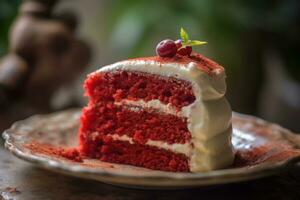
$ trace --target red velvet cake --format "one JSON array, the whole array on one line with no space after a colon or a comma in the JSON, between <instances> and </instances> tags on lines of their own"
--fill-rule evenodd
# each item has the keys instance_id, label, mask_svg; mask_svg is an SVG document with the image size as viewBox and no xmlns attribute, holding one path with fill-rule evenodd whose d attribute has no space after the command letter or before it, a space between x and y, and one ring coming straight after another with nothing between
<instances>
[{"instance_id":1,"label":"red velvet cake","mask_svg":"<svg viewBox=\"0 0 300 200\"><path fill-rule=\"evenodd\" d=\"M231 146L231 109L224 96L226 87L224 68L212 61L197 53L186 56L177 54L171 57L151 57L132 59L106 66L88 76L84 84L85 93L89 98L88 106L83 109L79 137L81 153L85 156L98 159L107 162L132 165L157 170L180 172L201 172L225 167L231 164L233 160L233 154Z\"/></svg>"}]
</instances>

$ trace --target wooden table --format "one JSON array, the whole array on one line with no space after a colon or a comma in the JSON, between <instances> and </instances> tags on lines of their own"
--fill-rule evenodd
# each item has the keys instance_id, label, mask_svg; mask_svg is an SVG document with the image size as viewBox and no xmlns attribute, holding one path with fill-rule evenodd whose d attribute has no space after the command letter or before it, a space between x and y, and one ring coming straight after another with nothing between
<instances>
[{"instance_id":1,"label":"wooden table","mask_svg":"<svg viewBox=\"0 0 300 200\"><path fill-rule=\"evenodd\" d=\"M40 169L31 164L27 163L12 156L8 151L3 149L0 144L0 200L5 200L9 199L18 200L70 200L99 200L119 200L128 199L132 200L136 199L140 200L147 199L151 200L160 199L164 200L169 199L175 200L180 199L202 199L207 200L220 199L224 200L229 199L231 200L236 199L242 200L249 199L261 200L275 199L300 200L300 167L294 169L284 174L249 182L209 187L195 189L177 190L148 190L128 189L104 184L99 182L70 177Z\"/></svg>"}]
</instances>

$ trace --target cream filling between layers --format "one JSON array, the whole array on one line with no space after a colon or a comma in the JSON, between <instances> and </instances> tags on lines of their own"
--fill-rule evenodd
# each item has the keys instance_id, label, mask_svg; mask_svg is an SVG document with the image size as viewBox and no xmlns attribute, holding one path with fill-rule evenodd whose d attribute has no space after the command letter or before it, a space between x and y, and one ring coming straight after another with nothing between
<instances>
[{"instance_id":1,"label":"cream filling between layers","mask_svg":"<svg viewBox=\"0 0 300 200\"><path fill-rule=\"evenodd\" d=\"M138 72L143 72L153 74L164 77L172 77L185 80L191 83L196 99L193 103L182 108L180 113L188 119L188 130L191 132L193 148L190 158L189 166L192 172L204 171L221 168L230 165L233 161L234 158L232 148L230 141L230 136L232 131L231 124L231 109L224 95L226 90L225 75L223 71L216 70L213 77L197 68L197 63L191 62L186 65L175 63L160 63L155 61L135 60L128 60L106 66L89 75L105 72L112 72L120 70ZM208 154L212 147L211 145L205 148L207 152L203 151L203 144L209 141L212 141L220 135L225 136L221 140L220 144L224 144L223 150L216 155ZM153 100L149 105L150 106L159 107L158 101ZM160 108L163 110L173 112L168 106Z\"/></svg>"},{"instance_id":2,"label":"cream filling between layers","mask_svg":"<svg viewBox=\"0 0 300 200\"><path fill-rule=\"evenodd\" d=\"M135 106L143 108L154 109L159 112L163 112L162 113L174 115L180 117L187 117L181 111L177 111L176 108L169 103L170 104L163 104L160 100L154 99L156 100L151 100L146 102L143 100L138 100L136 101L124 99L124 100L119 101L114 103L116 105L124 105Z\"/></svg>"},{"instance_id":3,"label":"cream filling between layers","mask_svg":"<svg viewBox=\"0 0 300 200\"><path fill-rule=\"evenodd\" d=\"M145 144L145 145L152 146L167 150L171 151L174 153L178 153L186 155L188 158L191 154L192 148L190 143L189 142L182 144L178 143L174 144L169 144L165 142L152 140L149 139ZM122 136L115 134L111 134L113 135L109 135L114 139L112 140L122 141L126 141L130 143L131 144L135 144L135 143L132 138L126 135L122 135Z\"/></svg>"}]
</instances>

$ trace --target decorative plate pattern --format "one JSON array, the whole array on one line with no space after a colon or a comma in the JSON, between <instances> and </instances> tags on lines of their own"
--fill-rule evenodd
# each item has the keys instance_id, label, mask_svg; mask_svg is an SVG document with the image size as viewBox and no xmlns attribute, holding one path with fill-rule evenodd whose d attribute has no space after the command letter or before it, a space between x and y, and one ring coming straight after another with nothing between
<instances>
[{"instance_id":1,"label":"decorative plate pattern","mask_svg":"<svg viewBox=\"0 0 300 200\"><path fill-rule=\"evenodd\" d=\"M37 115L16 123L9 129L4 132L5 145L13 154L22 159L33 163L41 167L54 171L74 176L97 180L107 183L121 185L129 187L152 188L185 188L228 183L248 180L270 175L277 173L293 165L300 160L300 135L296 135L285 129L277 125L269 123L255 117L233 113L233 133L232 142L236 154L234 163L230 168L201 173L181 173L165 172L125 165L107 163L92 159L84 159L80 162L73 161L67 158L62 152L71 152L77 145L77 131L79 124L80 110L73 109L46 115Z\"/></svg>"}]
</instances>

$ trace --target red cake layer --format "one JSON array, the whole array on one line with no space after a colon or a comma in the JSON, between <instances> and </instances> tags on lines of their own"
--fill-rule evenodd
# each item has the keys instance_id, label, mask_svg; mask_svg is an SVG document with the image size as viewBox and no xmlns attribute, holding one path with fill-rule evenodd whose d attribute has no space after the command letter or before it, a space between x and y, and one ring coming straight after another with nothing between
<instances>
[{"instance_id":1,"label":"red cake layer","mask_svg":"<svg viewBox=\"0 0 300 200\"><path fill-rule=\"evenodd\" d=\"M162 141L166 142L170 144L177 143L184 143L190 140L191 136L187 128L187 122L186 118L182 118L172 115L159 113L153 110L148 110L132 111L130 108L122 106L117 106L110 102L107 103L103 102L96 105L91 105L83 110L81 130L82 134L86 135L85 138L96 136L90 133L97 131L103 135L111 134L126 135L132 138L136 143L145 144L148 139Z\"/></svg>"},{"instance_id":2,"label":"red cake layer","mask_svg":"<svg viewBox=\"0 0 300 200\"><path fill-rule=\"evenodd\" d=\"M224 68L217 63L209 59L198 53L194 52L189 56L182 56L178 54L172 57L162 57L158 56L148 57L134 58L129 60L136 60L155 61L161 63L176 63L180 64L187 65L191 62L192 62L196 63L199 70L203 71L208 74L212 76L220 72L224 72Z\"/></svg>"},{"instance_id":3,"label":"red cake layer","mask_svg":"<svg viewBox=\"0 0 300 200\"><path fill-rule=\"evenodd\" d=\"M85 140L82 141L86 143L81 144L81 151L83 154L93 158L97 158L102 161L115 163L128 164L136 166L143 167L151 169L167 171L172 171L189 172L188 161L186 156L182 154L176 154L166 150L160 149L156 147L152 147L139 144L129 144L128 142L120 141L114 141L111 137L107 136L102 136L100 140L95 141Z\"/></svg>"},{"instance_id":4,"label":"red cake layer","mask_svg":"<svg viewBox=\"0 0 300 200\"><path fill-rule=\"evenodd\" d=\"M97 73L89 76L84 85L86 93L90 98L90 103L95 103L99 101L119 101L123 99L135 100L139 100L141 99L147 102L151 100L158 99L165 104L171 103L175 107L179 109L190 104L195 101L195 97L193 93L191 84L186 81L173 78L164 78L154 75L144 73L119 71L114 73Z\"/></svg>"}]
</instances>

